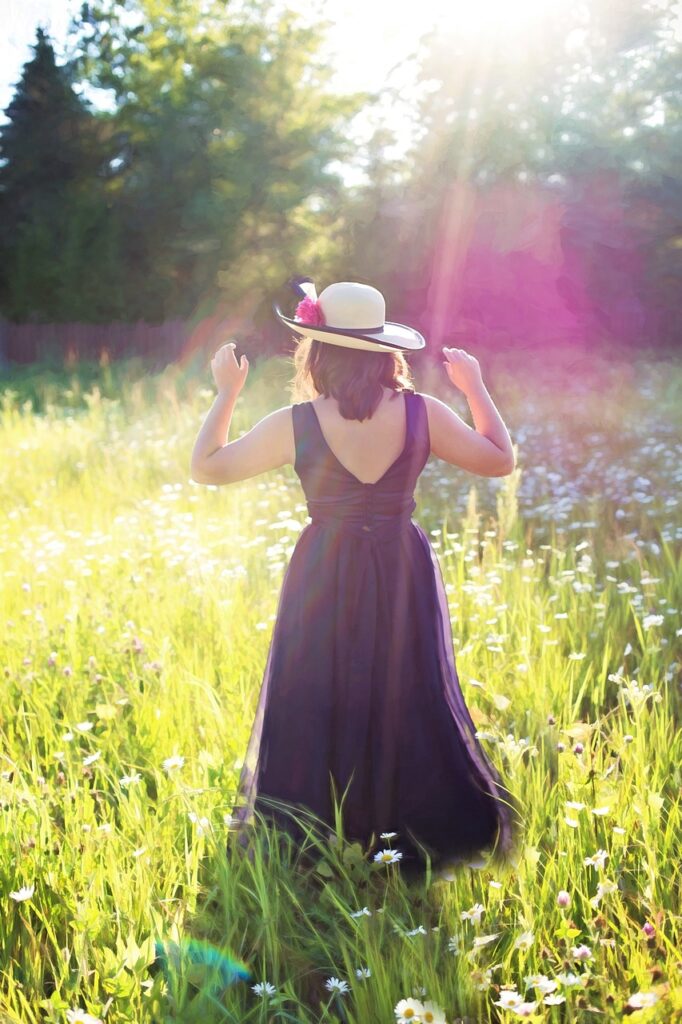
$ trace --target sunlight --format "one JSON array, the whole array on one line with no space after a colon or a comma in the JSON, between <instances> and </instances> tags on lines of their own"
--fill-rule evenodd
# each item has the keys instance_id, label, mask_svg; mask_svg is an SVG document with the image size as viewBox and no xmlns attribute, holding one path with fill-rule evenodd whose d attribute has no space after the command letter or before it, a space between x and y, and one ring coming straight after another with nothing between
<instances>
[{"instance_id":1,"label":"sunlight","mask_svg":"<svg viewBox=\"0 0 682 1024\"><path fill-rule=\"evenodd\" d=\"M557 0L549 4L544 0L515 0L514 4L506 0L478 0L474 4L467 0L459 0L453 3L446 0L424 0L415 11L416 19L420 25L432 21L432 27L442 26L446 32L457 31L468 37L482 37L490 39L511 33L521 34L529 28L534 27L546 17L555 14L558 8L566 6L565 0Z\"/></svg>"}]
</instances>

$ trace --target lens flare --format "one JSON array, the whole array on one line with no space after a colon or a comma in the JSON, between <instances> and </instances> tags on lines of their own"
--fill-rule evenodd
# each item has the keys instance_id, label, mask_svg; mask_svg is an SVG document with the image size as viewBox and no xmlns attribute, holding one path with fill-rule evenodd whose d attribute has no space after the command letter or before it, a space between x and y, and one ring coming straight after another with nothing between
<instances>
[{"instance_id":1,"label":"lens flare","mask_svg":"<svg viewBox=\"0 0 682 1024\"><path fill-rule=\"evenodd\" d=\"M154 944L156 956L152 970L152 974L161 969L168 983L181 978L201 987L206 986L223 990L237 981L250 979L252 975L246 964L229 953L216 947L205 940L189 939L178 942L156 939Z\"/></svg>"}]
</instances>

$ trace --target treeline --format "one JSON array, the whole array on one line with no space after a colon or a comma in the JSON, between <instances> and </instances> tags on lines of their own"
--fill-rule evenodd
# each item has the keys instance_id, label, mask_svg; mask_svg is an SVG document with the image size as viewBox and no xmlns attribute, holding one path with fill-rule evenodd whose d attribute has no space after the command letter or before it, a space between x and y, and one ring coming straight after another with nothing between
<instances>
[{"instance_id":1,"label":"treeline","mask_svg":"<svg viewBox=\"0 0 682 1024\"><path fill-rule=\"evenodd\" d=\"M85 2L72 25L69 59L61 66L42 28L0 127L0 314L12 322L80 323L195 318L221 310L266 350L284 342L269 309L291 272L310 273L322 285L334 279L371 280L387 294L390 318L420 324L435 345L460 337L510 345L546 344L556 338L587 344L606 336L623 343L680 344L678 307L682 276L682 182L680 178L680 40L675 34L675 4L638 2L619 10L608 0L592 0L589 9L554 11L522 48L498 39L475 53L444 31L423 38L414 59L415 89L411 95L336 94L321 56L324 27L311 27L270 0L248 0L235 6L212 0L180 0L164 6L154 0ZM401 103L414 126L410 151L396 159L392 132L381 126L363 148L352 141L355 116L391 102ZM110 90L112 110L96 110L85 98L88 88ZM367 183L349 188L339 171L344 163L364 168Z\"/></svg>"}]
</instances>

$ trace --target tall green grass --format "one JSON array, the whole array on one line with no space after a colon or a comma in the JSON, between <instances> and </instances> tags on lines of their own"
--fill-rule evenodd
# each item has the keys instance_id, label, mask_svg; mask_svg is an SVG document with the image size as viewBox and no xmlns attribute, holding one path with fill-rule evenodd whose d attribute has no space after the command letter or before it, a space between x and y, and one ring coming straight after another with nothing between
<instances>
[{"instance_id":1,"label":"tall green grass","mask_svg":"<svg viewBox=\"0 0 682 1024\"><path fill-rule=\"evenodd\" d=\"M214 392L189 364L147 376L139 363L43 375L37 370L17 373L0 384L2 443L0 777L0 1021L28 1024L96 1019L112 1022L391 1022L413 1006L412 1020L534 1021L682 1021L681 883L680 493L680 367L644 353L635 361L555 361L540 368L508 361L486 368L485 378L517 448L517 470L507 478L478 479L432 458L419 481L416 518L430 534L447 583L459 677L483 744L525 810L524 843L518 860L504 873L475 860L408 885L397 863L374 861L379 849L400 849L400 835L365 850L339 836L311 836L305 860L265 827L257 833L252 859L226 850L233 802L265 661L282 576L307 513L293 466L220 489L189 482L190 450ZM254 364L237 407L230 437L236 437L270 409L288 402L286 360ZM416 388L438 394L467 418L465 399L423 369ZM238 961L251 975L229 981Z\"/></svg>"}]
</instances>

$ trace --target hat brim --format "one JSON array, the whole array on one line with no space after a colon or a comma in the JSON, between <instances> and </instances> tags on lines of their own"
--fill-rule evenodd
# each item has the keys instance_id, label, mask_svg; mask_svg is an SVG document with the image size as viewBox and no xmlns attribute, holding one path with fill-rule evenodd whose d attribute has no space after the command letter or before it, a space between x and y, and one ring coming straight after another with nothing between
<instances>
[{"instance_id":1,"label":"hat brim","mask_svg":"<svg viewBox=\"0 0 682 1024\"><path fill-rule=\"evenodd\" d=\"M369 333L316 325L307 324L286 316L276 304L273 311L281 321L302 336L339 346L374 351L417 351L425 348L426 342L421 333L405 325L386 322L382 331Z\"/></svg>"}]
</instances>

